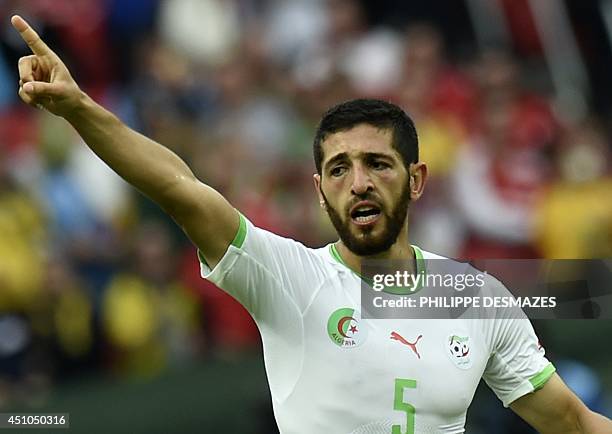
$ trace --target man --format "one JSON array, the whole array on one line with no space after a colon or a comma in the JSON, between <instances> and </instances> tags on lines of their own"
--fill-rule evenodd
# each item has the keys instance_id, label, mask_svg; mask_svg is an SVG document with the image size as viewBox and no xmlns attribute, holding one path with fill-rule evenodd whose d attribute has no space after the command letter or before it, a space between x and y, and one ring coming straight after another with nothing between
<instances>
[{"instance_id":1,"label":"man","mask_svg":"<svg viewBox=\"0 0 612 434\"><path fill-rule=\"evenodd\" d=\"M397 106L377 100L354 100L327 111L316 134L314 151L317 170L313 180L321 201L341 237L337 243L315 250L255 227L214 190L197 180L184 162L171 151L133 131L80 90L57 55L53 53L23 19L15 15L11 22L34 53L19 60L20 96L23 101L63 117L76 129L91 149L116 172L156 202L177 221L198 248L203 275L234 296L251 312L262 334L265 360L277 422L282 433L380 433L464 432L465 414L481 376L503 401L542 433L612 433L612 422L592 412L565 386L543 355L529 321L405 320L366 321L359 318L360 278L358 271L363 258L409 259L416 270L420 258L437 257L408 244L407 204L421 196L427 175L426 165L418 160L417 135L411 120ZM449 355L449 343L457 343L464 355L471 350L469 363L457 364Z\"/></svg>"}]
</instances>

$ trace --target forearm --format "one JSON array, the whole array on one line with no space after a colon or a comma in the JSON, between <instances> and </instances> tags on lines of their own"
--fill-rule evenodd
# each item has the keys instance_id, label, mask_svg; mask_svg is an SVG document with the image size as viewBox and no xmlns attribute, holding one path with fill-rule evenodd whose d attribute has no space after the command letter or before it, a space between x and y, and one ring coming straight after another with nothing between
<instances>
[{"instance_id":1,"label":"forearm","mask_svg":"<svg viewBox=\"0 0 612 434\"><path fill-rule=\"evenodd\" d=\"M76 130L90 148L119 175L163 207L171 207L174 199L174 192L180 184L187 182L196 182L195 177L190 169L182 159L169 149L144 136L129 128L114 115L96 103L89 97L83 93L79 103L65 118Z\"/></svg>"},{"instance_id":2,"label":"forearm","mask_svg":"<svg viewBox=\"0 0 612 434\"><path fill-rule=\"evenodd\" d=\"M204 255L209 264L213 266L220 260L238 230L239 220L237 212L221 194L197 180L187 165L172 151L132 130L81 91L63 62L44 42L24 19L14 15L10 21L32 51L32 55L20 58L18 65L20 80L18 94L23 101L32 106L45 109L54 114L65 118L77 131L92 150L118 174L157 203L174 218Z\"/></svg>"}]
</instances>

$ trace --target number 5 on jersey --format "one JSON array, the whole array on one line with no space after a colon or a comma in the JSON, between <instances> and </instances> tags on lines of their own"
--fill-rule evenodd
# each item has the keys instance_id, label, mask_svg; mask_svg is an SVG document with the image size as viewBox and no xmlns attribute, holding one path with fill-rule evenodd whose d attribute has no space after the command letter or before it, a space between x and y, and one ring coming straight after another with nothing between
<instances>
[{"instance_id":1,"label":"number 5 on jersey","mask_svg":"<svg viewBox=\"0 0 612 434\"><path fill-rule=\"evenodd\" d=\"M392 425L392 434L414 434L415 430L415 407L410 404L404 402L404 390L407 388L415 389L417 384L416 380L396 378L395 381L394 406L394 410L406 412L406 431L403 432L401 425Z\"/></svg>"}]
</instances>

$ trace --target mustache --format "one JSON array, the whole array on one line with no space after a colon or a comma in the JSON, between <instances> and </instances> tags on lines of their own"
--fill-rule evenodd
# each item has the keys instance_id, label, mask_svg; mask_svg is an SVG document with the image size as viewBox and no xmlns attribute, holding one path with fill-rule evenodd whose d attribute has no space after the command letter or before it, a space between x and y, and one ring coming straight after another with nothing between
<instances>
[{"instance_id":1,"label":"mustache","mask_svg":"<svg viewBox=\"0 0 612 434\"><path fill-rule=\"evenodd\" d=\"M379 197L375 196L370 193L365 193L357 196L347 204L346 211L348 213L350 213L351 208L358 203L362 201L368 201L373 202L382 212L383 208L382 202Z\"/></svg>"}]
</instances>

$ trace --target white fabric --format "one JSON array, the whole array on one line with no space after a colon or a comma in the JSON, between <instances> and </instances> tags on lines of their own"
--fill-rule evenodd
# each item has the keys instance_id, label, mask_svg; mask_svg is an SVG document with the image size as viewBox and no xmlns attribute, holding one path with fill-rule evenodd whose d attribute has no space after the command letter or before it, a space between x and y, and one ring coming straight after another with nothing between
<instances>
[{"instance_id":1,"label":"white fabric","mask_svg":"<svg viewBox=\"0 0 612 434\"><path fill-rule=\"evenodd\" d=\"M257 228L246 221L246 238L240 248L232 245L213 271L202 263L202 275L235 297L253 315L262 335L265 362L276 417L281 433L390 433L392 425L399 425L406 433L407 413L393 408L397 402L411 404L415 409L415 433L464 433L466 412L482 376L505 405L534 389L529 380L549 364L527 319L476 320L472 319L442 320L362 320L358 315L360 304L360 278L332 256L329 248L310 249L297 242ZM328 332L328 322L333 313L341 308L355 309L353 325L366 338L361 345L345 348L334 343ZM449 355L449 336L469 337L470 365L459 368ZM396 379L416 380L416 388L403 388L403 396L398 402L395 389ZM422 335L416 347L420 358L407 345L390 338L394 331L411 343ZM424 251L424 259L441 257ZM490 285L501 285L492 277Z\"/></svg>"}]
</instances>

